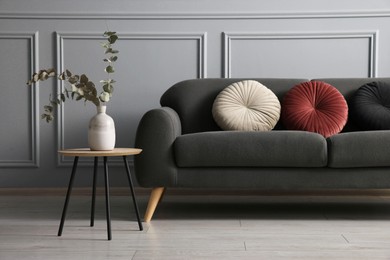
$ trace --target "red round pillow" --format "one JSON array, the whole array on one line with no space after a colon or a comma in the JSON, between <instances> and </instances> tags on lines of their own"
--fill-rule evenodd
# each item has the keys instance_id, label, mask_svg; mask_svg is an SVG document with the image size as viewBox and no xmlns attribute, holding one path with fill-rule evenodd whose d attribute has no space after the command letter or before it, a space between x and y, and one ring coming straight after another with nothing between
<instances>
[{"instance_id":1,"label":"red round pillow","mask_svg":"<svg viewBox=\"0 0 390 260\"><path fill-rule=\"evenodd\" d=\"M318 133L326 137L339 133L346 124L348 116L348 106L346 101L342 94L334 87L327 83L319 81L302 82L290 89L283 98L281 118L283 125L290 130L303 130Z\"/></svg>"}]
</instances>

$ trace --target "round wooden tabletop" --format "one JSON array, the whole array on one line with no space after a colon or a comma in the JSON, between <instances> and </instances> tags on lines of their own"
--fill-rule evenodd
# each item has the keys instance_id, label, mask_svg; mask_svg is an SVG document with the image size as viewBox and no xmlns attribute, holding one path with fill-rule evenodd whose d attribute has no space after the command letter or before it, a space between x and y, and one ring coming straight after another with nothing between
<instances>
[{"instance_id":1,"label":"round wooden tabletop","mask_svg":"<svg viewBox=\"0 0 390 260\"><path fill-rule=\"evenodd\" d=\"M99 157L103 156L108 157L117 156L121 156L136 155L141 153L143 149L133 148L114 148L113 150L105 151L94 151L89 149L91 148L77 148L73 149L69 149L59 150L58 153L65 156L71 156L76 157L74 156L85 157Z\"/></svg>"}]
</instances>

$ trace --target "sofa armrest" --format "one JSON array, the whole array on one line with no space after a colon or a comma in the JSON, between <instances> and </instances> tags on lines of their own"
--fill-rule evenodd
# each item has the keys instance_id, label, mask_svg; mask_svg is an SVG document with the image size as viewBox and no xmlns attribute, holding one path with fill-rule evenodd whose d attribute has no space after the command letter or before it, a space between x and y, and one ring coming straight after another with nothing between
<instances>
[{"instance_id":1,"label":"sofa armrest","mask_svg":"<svg viewBox=\"0 0 390 260\"><path fill-rule=\"evenodd\" d=\"M166 107L149 110L142 118L137 129L135 144L135 147L143 149L142 153L134 157L135 174L139 183L142 187L167 187L174 186L176 183L177 168L175 163L173 151L173 144L177 136L181 135L181 124L179 116L173 109Z\"/></svg>"}]
</instances>

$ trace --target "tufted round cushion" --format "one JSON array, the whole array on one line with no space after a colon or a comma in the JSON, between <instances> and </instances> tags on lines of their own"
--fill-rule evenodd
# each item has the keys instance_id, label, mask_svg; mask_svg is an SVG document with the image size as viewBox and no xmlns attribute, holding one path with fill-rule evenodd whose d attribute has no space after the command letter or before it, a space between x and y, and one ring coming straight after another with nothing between
<instances>
[{"instance_id":1,"label":"tufted round cushion","mask_svg":"<svg viewBox=\"0 0 390 260\"><path fill-rule=\"evenodd\" d=\"M250 80L246 80L231 84L219 93L213 104L212 111L214 119L221 129L226 130L255 131L268 131L272 130L278 121L280 116L280 102L274 93L269 89L257 81Z\"/></svg>"},{"instance_id":2,"label":"tufted round cushion","mask_svg":"<svg viewBox=\"0 0 390 260\"><path fill-rule=\"evenodd\" d=\"M348 106L344 97L336 88L324 82L318 81L311 81L309 82L304 82L295 86L287 92L283 99L282 106L282 113L281 118L284 125L287 129L294 130L301 130L319 133L325 137L328 137L340 132L346 124L348 116Z\"/></svg>"},{"instance_id":3,"label":"tufted round cushion","mask_svg":"<svg viewBox=\"0 0 390 260\"><path fill-rule=\"evenodd\" d=\"M390 84L382 82L372 82L362 86L357 90L352 98L350 103L350 107L351 117L355 123L364 129L369 130L385 130L390 129Z\"/></svg>"}]
</instances>

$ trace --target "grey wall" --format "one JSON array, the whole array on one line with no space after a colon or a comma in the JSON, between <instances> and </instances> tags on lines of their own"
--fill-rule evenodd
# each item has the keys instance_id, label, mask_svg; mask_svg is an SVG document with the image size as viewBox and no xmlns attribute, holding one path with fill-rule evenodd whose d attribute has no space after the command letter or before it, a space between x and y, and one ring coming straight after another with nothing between
<instances>
[{"instance_id":1,"label":"grey wall","mask_svg":"<svg viewBox=\"0 0 390 260\"><path fill-rule=\"evenodd\" d=\"M72 162L67 158L57 157L57 149L86 146L88 120L95 114L95 108L90 104L85 105L81 102L68 102L59 111L58 120L50 125L38 118L51 92L63 87L55 81L43 83L37 88L27 88L25 84L32 72L42 68L54 67L60 70L67 68L74 72L85 73L97 83L105 78L102 49L98 43L102 40L101 33L108 29L117 31L120 37L118 47L120 52L114 76L118 83L112 101L108 105L108 112L116 122L118 147L132 146L137 125L144 112L159 105L159 98L166 89L177 81L192 78L215 77L390 77L390 0L339 0L335 1L289 0L262 1L256 0L195 0L145 0L141 1L117 0L106 1L100 0L0 0L0 84L1 88L0 117L1 126L0 145L0 187L66 187ZM113 161L112 181L114 185L123 185L125 180L120 163L117 159ZM88 167L81 167L77 185L89 185L91 172ZM92 162L83 160L81 165L90 166Z\"/></svg>"}]
</instances>

